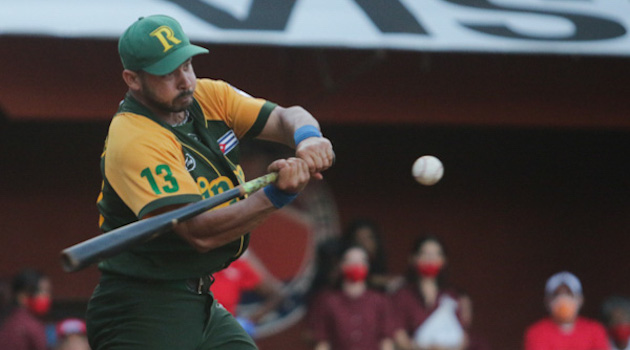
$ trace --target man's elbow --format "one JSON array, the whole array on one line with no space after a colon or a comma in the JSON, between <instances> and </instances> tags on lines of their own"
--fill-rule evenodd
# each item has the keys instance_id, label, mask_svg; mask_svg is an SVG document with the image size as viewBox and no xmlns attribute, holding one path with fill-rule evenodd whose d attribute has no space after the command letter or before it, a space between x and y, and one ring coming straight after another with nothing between
<instances>
[{"instance_id":1,"label":"man's elbow","mask_svg":"<svg viewBox=\"0 0 630 350\"><path fill-rule=\"evenodd\" d=\"M306 109L301 106L297 105L289 107L287 109L290 113L301 114L310 114Z\"/></svg>"},{"instance_id":2,"label":"man's elbow","mask_svg":"<svg viewBox=\"0 0 630 350\"><path fill-rule=\"evenodd\" d=\"M313 117L312 116L306 109L301 106L297 105L293 106L287 107L286 108L282 108L279 110L281 118L283 119L285 118L290 120L291 119L297 118L305 116L309 117Z\"/></svg>"},{"instance_id":3,"label":"man's elbow","mask_svg":"<svg viewBox=\"0 0 630 350\"><path fill-rule=\"evenodd\" d=\"M188 243L199 253L206 253L221 246L225 244L225 243L213 238L203 237L205 238L199 238L193 237L188 239Z\"/></svg>"},{"instance_id":4,"label":"man's elbow","mask_svg":"<svg viewBox=\"0 0 630 350\"><path fill-rule=\"evenodd\" d=\"M194 230L189 227L187 222L181 223L174 228L175 233L181 237L195 250L200 253L205 253L216 248L220 246L220 243L214 237L202 236L198 236L193 233Z\"/></svg>"}]
</instances>

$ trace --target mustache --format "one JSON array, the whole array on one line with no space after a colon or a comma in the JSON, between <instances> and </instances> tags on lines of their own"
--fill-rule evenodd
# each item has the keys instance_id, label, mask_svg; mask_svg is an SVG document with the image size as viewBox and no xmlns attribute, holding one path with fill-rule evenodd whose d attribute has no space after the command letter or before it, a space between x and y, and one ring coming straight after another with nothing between
<instances>
[{"instance_id":1,"label":"mustache","mask_svg":"<svg viewBox=\"0 0 630 350\"><path fill-rule=\"evenodd\" d=\"M186 90L188 91L184 91L179 94L178 94L176 98L180 98L185 97L192 96L194 92L193 90Z\"/></svg>"}]
</instances>

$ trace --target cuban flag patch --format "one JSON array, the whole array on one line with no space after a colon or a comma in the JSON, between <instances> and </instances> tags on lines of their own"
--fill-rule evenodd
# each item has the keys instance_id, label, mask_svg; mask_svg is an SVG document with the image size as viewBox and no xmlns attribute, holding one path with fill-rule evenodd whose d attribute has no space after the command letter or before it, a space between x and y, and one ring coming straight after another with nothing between
<instances>
[{"instance_id":1,"label":"cuban flag patch","mask_svg":"<svg viewBox=\"0 0 630 350\"><path fill-rule=\"evenodd\" d=\"M233 131L231 130L230 130L218 139L219 147L223 154L226 154L230 152L238 144L238 140Z\"/></svg>"}]
</instances>

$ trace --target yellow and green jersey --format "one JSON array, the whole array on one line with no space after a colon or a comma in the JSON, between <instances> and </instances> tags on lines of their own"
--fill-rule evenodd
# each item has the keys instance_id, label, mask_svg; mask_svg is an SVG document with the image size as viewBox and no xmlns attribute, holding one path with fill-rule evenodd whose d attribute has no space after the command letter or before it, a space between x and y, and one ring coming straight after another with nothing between
<instances>
[{"instance_id":1,"label":"yellow and green jersey","mask_svg":"<svg viewBox=\"0 0 630 350\"><path fill-rule=\"evenodd\" d=\"M130 95L125 97L111 123L101 159L101 170L103 178L102 190L96 203L100 213L99 224L103 232L134 222L161 208L191 203L226 191L244 181L244 175L239 163L239 139L256 137L263 128L275 104L246 95L224 82L207 79L198 79L193 104L187 109L192 120L181 126L174 127L163 122ZM226 245L206 253L199 253L174 232L169 232L127 252L122 253L99 264L101 271L130 276L153 279L180 279L197 277L220 270L243 253L249 241L249 233Z\"/></svg>"}]
</instances>

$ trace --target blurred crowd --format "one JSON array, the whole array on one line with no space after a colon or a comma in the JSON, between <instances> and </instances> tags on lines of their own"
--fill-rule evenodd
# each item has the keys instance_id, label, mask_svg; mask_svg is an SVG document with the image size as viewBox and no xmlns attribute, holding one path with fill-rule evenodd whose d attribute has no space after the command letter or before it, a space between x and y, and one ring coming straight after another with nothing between
<instances>
[{"instance_id":1,"label":"blurred crowd","mask_svg":"<svg viewBox=\"0 0 630 350\"><path fill-rule=\"evenodd\" d=\"M318 270L309 300L308 322L314 349L375 350L455 349L486 350L490 348L485 339L472 331L473 312L471 299L465 291L452 286L447 279L448 261L445 246L437 236L430 235L419 237L406 255L397 258L407 260L407 272L403 277L389 273L380 231L376 224L365 219L352 222L341 237L331 239L320 245L318 252Z\"/></svg>"},{"instance_id":2,"label":"blurred crowd","mask_svg":"<svg viewBox=\"0 0 630 350\"><path fill-rule=\"evenodd\" d=\"M449 263L445 245L436 235L419 236L407 255L408 270L403 278L389 273L378 227L370 221L358 220L350 224L342 236L322 243L318 250L318 269L309 300L308 321L313 348L317 350L487 350L491 348L486 339L473 328L473 301L464 289L455 287L447 277ZM522 343L523 350L630 350L630 299L620 296L610 296L601 307L601 318L597 320L581 316L580 312L584 299L582 285L578 277L568 271L561 271L549 277L542 293L548 315L524 329Z\"/></svg>"},{"instance_id":3,"label":"blurred crowd","mask_svg":"<svg viewBox=\"0 0 630 350\"><path fill-rule=\"evenodd\" d=\"M90 350L87 339L85 321L80 318L66 318L59 320L48 320L47 316L52 306L52 284L50 279L41 272L30 269L24 269L16 274L12 279L0 279L0 350Z\"/></svg>"},{"instance_id":4,"label":"blurred crowd","mask_svg":"<svg viewBox=\"0 0 630 350\"><path fill-rule=\"evenodd\" d=\"M439 237L432 235L418 237L406 256L396 259L406 259L408 268L404 276L390 274L378 226L367 220L358 220L351 223L343 235L332 237L317 245L316 270L307 299L307 342L317 350L490 350L489 342L473 327L473 300L463 289L455 287L448 278L449 262L446 247ZM630 350L630 299L623 296L611 296L601 305L601 318L597 320L581 316L580 312L584 299L582 285L578 277L566 270L549 276L542 294L548 315L523 330L522 346L523 350ZM11 278L0 280L0 350L89 350L84 319L79 317L55 320L45 317L51 308L52 286L50 279L39 271L24 269ZM282 282L257 270L246 255L216 275L212 290L216 299L232 312L246 330L255 337L255 323L283 301ZM257 292L265 301L257 311L244 318L237 313L241 295L247 291Z\"/></svg>"}]
</instances>

